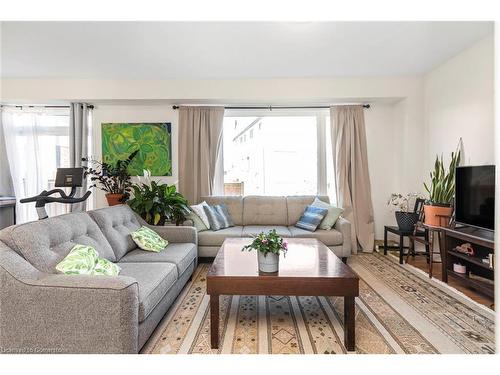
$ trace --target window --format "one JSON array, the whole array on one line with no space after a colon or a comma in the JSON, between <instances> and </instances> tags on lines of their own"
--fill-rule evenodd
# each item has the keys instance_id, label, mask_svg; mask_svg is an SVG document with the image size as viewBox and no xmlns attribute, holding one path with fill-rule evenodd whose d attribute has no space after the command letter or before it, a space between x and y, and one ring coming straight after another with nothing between
<instances>
[{"instance_id":1,"label":"window","mask_svg":"<svg viewBox=\"0 0 500 375\"><path fill-rule=\"evenodd\" d=\"M60 167L69 167L69 109L21 108L3 108L2 113L2 121L7 151L15 192L18 199L37 195L43 190L49 190L54 188L56 170ZM18 222L25 222L37 219L37 214L33 204L23 204L18 206ZM69 205L55 204L54 203L46 206L49 217L65 213L69 210Z\"/></svg>"},{"instance_id":2,"label":"window","mask_svg":"<svg viewBox=\"0 0 500 375\"><path fill-rule=\"evenodd\" d=\"M326 145L326 115L327 111L319 111L304 113L298 113L294 111L278 111L259 113L250 110L246 112L235 112L227 111L224 121L224 190L226 195L311 195L332 193L331 198L334 197L334 189L329 188L331 173L327 176L327 160L331 159L331 146Z\"/></svg>"}]
</instances>

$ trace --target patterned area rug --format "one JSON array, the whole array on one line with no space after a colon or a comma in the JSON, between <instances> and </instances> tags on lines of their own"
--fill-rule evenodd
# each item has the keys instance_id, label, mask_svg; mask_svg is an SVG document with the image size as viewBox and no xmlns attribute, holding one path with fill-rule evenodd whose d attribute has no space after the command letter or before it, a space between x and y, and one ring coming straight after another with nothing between
<instances>
[{"instance_id":1,"label":"patterned area rug","mask_svg":"<svg viewBox=\"0 0 500 375\"><path fill-rule=\"evenodd\" d=\"M494 353L494 312L477 304L448 286L437 281L428 279L426 275L408 266L401 266L390 257L374 253L357 255L350 258L348 264L360 275L360 296L356 300L356 353L381 354L406 353ZM193 278L144 348L142 353L179 354L195 353L212 354L236 353L241 354L261 353L266 354L338 354L347 353L343 343L343 298L331 297L236 296L222 296L220 302L220 347L217 351L210 348L210 337L209 298L206 294L206 276L210 264L200 264Z\"/></svg>"}]
</instances>

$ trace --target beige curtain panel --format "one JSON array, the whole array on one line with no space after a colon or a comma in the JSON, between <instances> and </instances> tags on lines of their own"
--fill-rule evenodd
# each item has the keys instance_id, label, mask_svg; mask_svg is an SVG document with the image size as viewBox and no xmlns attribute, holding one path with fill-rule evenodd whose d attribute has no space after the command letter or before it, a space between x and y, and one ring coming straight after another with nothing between
<instances>
[{"instance_id":1,"label":"beige curtain panel","mask_svg":"<svg viewBox=\"0 0 500 375\"><path fill-rule=\"evenodd\" d=\"M88 142L90 127L88 119L90 108L86 103L71 103L70 108L70 115L69 120L70 124L69 131L69 140L70 162L70 167L82 167L82 157L89 157L89 146ZM87 211L87 201L70 205L70 209L72 212ZM85 183L87 186L77 188L76 192L76 196L82 196L87 189L89 179Z\"/></svg>"},{"instance_id":2,"label":"beige curtain panel","mask_svg":"<svg viewBox=\"0 0 500 375\"><path fill-rule=\"evenodd\" d=\"M179 190L191 204L199 203L200 197L211 195L221 189L215 184L220 183L220 169L222 165L222 142L224 111L224 107L210 107L180 106L179 111Z\"/></svg>"},{"instance_id":3,"label":"beige curtain panel","mask_svg":"<svg viewBox=\"0 0 500 375\"><path fill-rule=\"evenodd\" d=\"M374 247L374 223L368 165L364 112L362 105L354 106L334 106L330 108L331 118L331 131L333 158L337 198L338 202L344 210L343 216L351 222L352 229L351 233L353 249L361 249L365 252L372 252Z\"/></svg>"}]
</instances>

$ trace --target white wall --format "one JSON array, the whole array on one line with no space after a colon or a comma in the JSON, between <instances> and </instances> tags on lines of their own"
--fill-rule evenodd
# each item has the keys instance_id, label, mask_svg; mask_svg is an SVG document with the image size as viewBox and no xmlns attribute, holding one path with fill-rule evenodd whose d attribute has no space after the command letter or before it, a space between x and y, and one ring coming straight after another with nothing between
<instances>
[{"instance_id":1,"label":"white wall","mask_svg":"<svg viewBox=\"0 0 500 375\"><path fill-rule=\"evenodd\" d=\"M250 79L228 80L108 80L86 79L4 79L2 88L4 100L17 103L27 102L31 103L53 101L87 101L91 102L102 101L143 101L166 100L182 103L238 103L242 104L319 103L334 103L338 101L350 101L380 99L391 99L412 97L419 88L421 77L389 77L387 78L308 78L286 79Z\"/></svg>"},{"instance_id":2,"label":"white wall","mask_svg":"<svg viewBox=\"0 0 500 375\"><path fill-rule=\"evenodd\" d=\"M162 104L154 105L96 105L93 114L93 135L94 139L93 150L93 155L100 160L102 155L101 142L101 123L124 122L170 122L172 126L172 176L159 177L154 179L170 184L177 184L178 180L178 111L172 109L172 105ZM94 204L96 208L107 206L103 192L97 190L94 194Z\"/></svg>"},{"instance_id":3,"label":"white wall","mask_svg":"<svg viewBox=\"0 0 500 375\"><path fill-rule=\"evenodd\" d=\"M465 165L471 165L494 164L494 38L489 36L430 72L424 78L426 150L425 167L431 168L436 155L442 155L449 160L450 153L456 149L459 138L463 139L465 152L464 159Z\"/></svg>"},{"instance_id":4,"label":"white wall","mask_svg":"<svg viewBox=\"0 0 500 375\"><path fill-rule=\"evenodd\" d=\"M370 179L372 195L372 202L374 210L375 232L375 239L383 239L383 229L384 225L391 225L395 224L394 214L387 205L387 200L390 194L398 191L398 185L399 175L393 172L398 169L398 159L396 154L397 150L395 146L399 141L396 129L401 124L395 122L394 114L398 105L383 104L379 105L373 105L370 109L365 111L365 118L367 141L368 159Z\"/></svg>"}]
</instances>

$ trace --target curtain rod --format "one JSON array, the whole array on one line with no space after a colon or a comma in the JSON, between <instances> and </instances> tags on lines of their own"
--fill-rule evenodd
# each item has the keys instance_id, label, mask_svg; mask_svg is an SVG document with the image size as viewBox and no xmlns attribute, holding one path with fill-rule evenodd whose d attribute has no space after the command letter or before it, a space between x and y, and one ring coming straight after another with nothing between
<instances>
[{"instance_id":1,"label":"curtain rod","mask_svg":"<svg viewBox=\"0 0 500 375\"><path fill-rule=\"evenodd\" d=\"M268 106L226 106L223 108L228 109L242 110L251 109L267 109L271 111L274 109L328 109L331 107L329 106L273 106ZM369 109L371 107L370 104L362 104L363 108ZM172 105L174 110L179 108L179 106L177 105Z\"/></svg>"},{"instance_id":2,"label":"curtain rod","mask_svg":"<svg viewBox=\"0 0 500 375\"><path fill-rule=\"evenodd\" d=\"M22 105L0 105L0 107L10 107L21 108L25 107L30 108L70 108L70 106L69 105L65 105L57 106L58 105L50 106L51 105L46 106ZM90 109L94 109L94 105L88 105L87 107Z\"/></svg>"}]
</instances>

